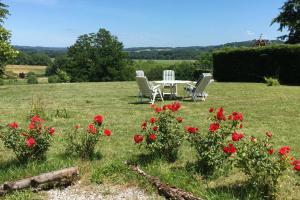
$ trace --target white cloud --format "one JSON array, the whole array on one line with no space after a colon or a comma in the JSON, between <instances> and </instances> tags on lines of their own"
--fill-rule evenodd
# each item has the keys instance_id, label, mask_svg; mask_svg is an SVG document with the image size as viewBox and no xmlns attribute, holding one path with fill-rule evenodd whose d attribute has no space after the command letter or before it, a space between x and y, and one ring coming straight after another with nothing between
<instances>
[{"instance_id":1,"label":"white cloud","mask_svg":"<svg viewBox=\"0 0 300 200\"><path fill-rule=\"evenodd\" d=\"M246 30L246 34L249 36L254 36L256 34L250 30Z\"/></svg>"}]
</instances>

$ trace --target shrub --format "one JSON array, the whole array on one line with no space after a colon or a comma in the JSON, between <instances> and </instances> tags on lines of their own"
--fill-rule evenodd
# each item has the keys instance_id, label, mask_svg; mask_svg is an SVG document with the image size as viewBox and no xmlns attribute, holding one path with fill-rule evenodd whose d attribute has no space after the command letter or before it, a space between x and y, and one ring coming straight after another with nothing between
<instances>
[{"instance_id":1,"label":"shrub","mask_svg":"<svg viewBox=\"0 0 300 200\"><path fill-rule=\"evenodd\" d=\"M242 141L238 150L238 161L237 163L239 168L249 177L248 181L253 188L255 190L259 191L263 196L267 196L270 199L276 198L278 190L278 183L280 176L282 176L286 170L288 170L290 167L292 157L289 155L291 150L290 147L286 146L282 147L276 153L271 142L272 133L267 131L266 136L263 140L259 140L255 138L251 137L246 140Z\"/></svg>"},{"instance_id":2,"label":"shrub","mask_svg":"<svg viewBox=\"0 0 300 200\"><path fill-rule=\"evenodd\" d=\"M73 131L72 131L67 134L66 142L66 154L69 155L78 156L82 158L83 159L92 159L95 154L95 149L96 145L99 141L101 136L105 135L106 136L110 136L112 132L108 129L103 129L103 122L104 118L100 115L96 115L93 122L88 125L87 129L80 129L80 125L76 125Z\"/></svg>"},{"instance_id":3,"label":"shrub","mask_svg":"<svg viewBox=\"0 0 300 200\"><path fill-rule=\"evenodd\" d=\"M71 78L70 77L66 72L62 70L58 70L57 73L58 79L59 77L60 82L70 82Z\"/></svg>"},{"instance_id":4,"label":"shrub","mask_svg":"<svg viewBox=\"0 0 300 200\"><path fill-rule=\"evenodd\" d=\"M26 75L24 72L20 72L22 73L19 73L19 78L24 79Z\"/></svg>"},{"instance_id":5,"label":"shrub","mask_svg":"<svg viewBox=\"0 0 300 200\"><path fill-rule=\"evenodd\" d=\"M281 83L288 84L300 84L300 45L277 45L275 46L271 46L251 48L239 48L216 51L213 55L213 68L214 78L219 81L242 82L262 82L264 77L274 77L278 78Z\"/></svg>"},{"instance_id":6,"label":"shrub","mask_svg":"<svg viewBox=\"0 0 300 200\"><path fill-rule=\"evenodd\" d=\"M29 77L28 75L27 82L29 84L38 84L38 80L36 75L30 75Z\"/></svg>"},{"instance_id":7,"label":"shrub","mask_svg":"<svg viewBox=\"0 0 300 200\"><path fill-rule=\"evenodd\" d=\"M28 77L33 75L37 75L35 73L30 71L31 72L29 72L25 75Z\"/></svg>"},{"instance_id":8,"label":"shrub","mask_svg":"<svg viewBox=\"0 0 300 200\"><path fill-rule=\"evenodd\" d=\"M1 130L1 139L6 147L14 151L17 158L20 162L26 162L30 160L42 160L46 158L46 153L50 145L52 136L53 136L56 130L52 127L43 127L44 120L37 116L33 116L30 121L28 129L20 129L17 122L13 122L7 125L7 127Z\"/></svg>"},{"instance_id":9,"label":"shrub","mask_svg":"<svg viewBox=\"0 0 300 200\"><path fill-rule=\"evenodd\" d=\"M181 129L181 123L183 118L175 116L175 114L181 107L179 103L175 102L174 103L162 106L164 108L152 106L156 113L156 117L152 117L148 120L143 122L141 126L141 134L135 134L134 139L135 143L143 146L149 151L154 154L164 158L168 161L172 162L176 160L178 156L178 152L184 136L183 132Z\"/></svg>"},{"instance_id":10,"label":"shrub","mask_svg":"<svg viewBox=\"0 0 300 200\"><path fill-rule=\"evenodd\" d=\"M61 82L60 78L56 75L51 75L53 76L49 76L48 79L48 83L60 83Z\"/></svg>"},{"instance_id":11,"label":"shrub","mask_svg":"<svg viewBox=\"0 0 300 200\"><path fill-rule=\"evenodd\" d=\"M266 81L267 86L277 86L281 84L279 82L278 79L273 78L269 77L268 79L268 77L264 77L265 83Z\"/></svg>"},{"instance_id":12,"label":"shrub","mask_svg":"<svg viewBox=\"0 0 300 200\"><path fill-rule=\"evenodd\" d=\"M206 134L201 134L197 133L199 129L192 127L186 127L186 131L190 133L188 138L194 148L196 149L198 161L197 162L197 168L205 177L212 176L216 176L224 174L231 166L233 160L233 156L236 150L234 142L240 140L245 136L237 131L242 128L241 122L243 121L243 115L237 112L233 112L228 118L230 119L226 121L224 110L221 106L214 114L214 107L208 111L214 115L210 119L212 121ZM227 141L232 139L234 141Z\"/></svg>"}]
</instances>

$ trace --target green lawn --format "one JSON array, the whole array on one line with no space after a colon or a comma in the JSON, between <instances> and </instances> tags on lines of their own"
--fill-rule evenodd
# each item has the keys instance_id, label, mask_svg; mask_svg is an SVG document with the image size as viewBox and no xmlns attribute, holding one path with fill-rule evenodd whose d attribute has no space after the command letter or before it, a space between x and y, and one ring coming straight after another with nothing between
<instances>
[{"instance_id":1,"label":"green lawn","mask_svg":"<svg viewBox=\"0 0 300 200\"><path fill-rule=\"evenodd\" d=\"M27 127L27 117L29 113L32 97L37 96L42 97L47 105L46 109L49 116L48 124L56 127L57 131L54 143L49 152L47 163L32 163L25 166L14 162L14 155L0 144L0 183L57 169L74 165L80 165L81 178L87 185L90 181L94 183L111 182L115 184L123 184L128 183L137 184L148 189L154 191L146 182L129 171L123 163L125 160L132 159L142 152L133 143L132 136L139 132L142 119L148 119L152 114L148 104L136 104L137 87L135 82L116 82L112 83L41 84L37 85L10 85L0 86L0 124L6 124L15 120L23 127ZM234 111L242 112L245 117L244 121L245 134L263 137L266 131L271 130L274 135L274 140L277 146L290 145L296 157L300 159L300 142L299 137L300 123L300 87L290 86L268 87L264 84L248 83L219 83L215 82L208 87L207 91L209 95L206 101L202 102L181 101L182 108L179 114L185 118L184 125L190 125L199 127L200 132L207 131L209 123L207 119L209 107L223 106L227 113ZM247 197L238 187L238 183L245 180L237 170L231 176L209 181L203 180L200 175L192 174L186 170L186 164L195 160L195 154L187 142L182 147L179 160L171 164L161 161L157 161L141 166L146 172L158 176L161 180L189 191L205 199L251 199L251 196ZM98 149L104 157L100 160L88 161L75 160L63 154L64 133L76 124L80 124L83 128L92 118L96 114L102 114L105 118L105 126L110 127L113 133L112 137L103 139L98 146ZM283 177L280 187L281 198L293 197L300 200L300 187L295 185L295 178ZM66 108L71 118L57 118L52 116L56 110ZM23 197L27 195L37 195L29 193L16 194L8 197ZM162 105L161 101L157 101L158 105Z\"/></svg>"}]
</instances>

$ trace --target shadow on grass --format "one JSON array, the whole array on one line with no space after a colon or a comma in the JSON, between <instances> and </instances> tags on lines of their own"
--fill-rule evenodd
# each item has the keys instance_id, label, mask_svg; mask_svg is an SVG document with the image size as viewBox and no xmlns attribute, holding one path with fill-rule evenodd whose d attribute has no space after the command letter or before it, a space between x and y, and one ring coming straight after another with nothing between
<instances>
[{"instance_id":1,"label":"shadow on grass","mask_svg":"<svg viewBox=\"0 0 300 200\"><path fill-rule=\"evenodd\" d=\"M156 160L160 158L159 157L157 154L140 154L138 155L133 157L129 160L127 161L131 164L137 165L146 166L152 163Z\"/></svg>"}]
</instances>

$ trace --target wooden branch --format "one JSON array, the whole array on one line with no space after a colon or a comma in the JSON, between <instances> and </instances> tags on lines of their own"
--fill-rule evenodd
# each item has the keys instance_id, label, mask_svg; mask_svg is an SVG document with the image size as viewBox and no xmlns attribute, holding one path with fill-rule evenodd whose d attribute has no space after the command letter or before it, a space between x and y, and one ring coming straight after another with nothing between
<instances>
[{"instance_id":1,"label":"wooden branch","mask_svg":"<svg viewBox=\"0 0 300 200\"><path fill-rule=\"evenodd\" d=\"M39 190L44 189L48 189L59 186L66 186L71 185L73 181L77 180L77 179L79 175L78 167L70 167L72 168L68 168L60 170L42 174L37 176L27 178L13 182L7 182L2 185L0 185L0 195L3 195L9 192L17 190L20 190L31 187L36 189Z\"/></svg>"},{"instance_id":2,"label":"wooden branch","mask_svg":"<svg viewBox=\"0 0 300 200\"><path fill-rule=\"evenodd\" d=\"M130 169L136 172L140 175L146 178L150 183L156 187L159 193L160 194L166 197L166 198L178 200L203 200L200 198L196 198L198 197L193 196L193 194L182 190L180 189L161 182L159 179L153 176L147 174L137 166L132 165L127 162L126 163Z\"/></svg>"}]
</instances>

